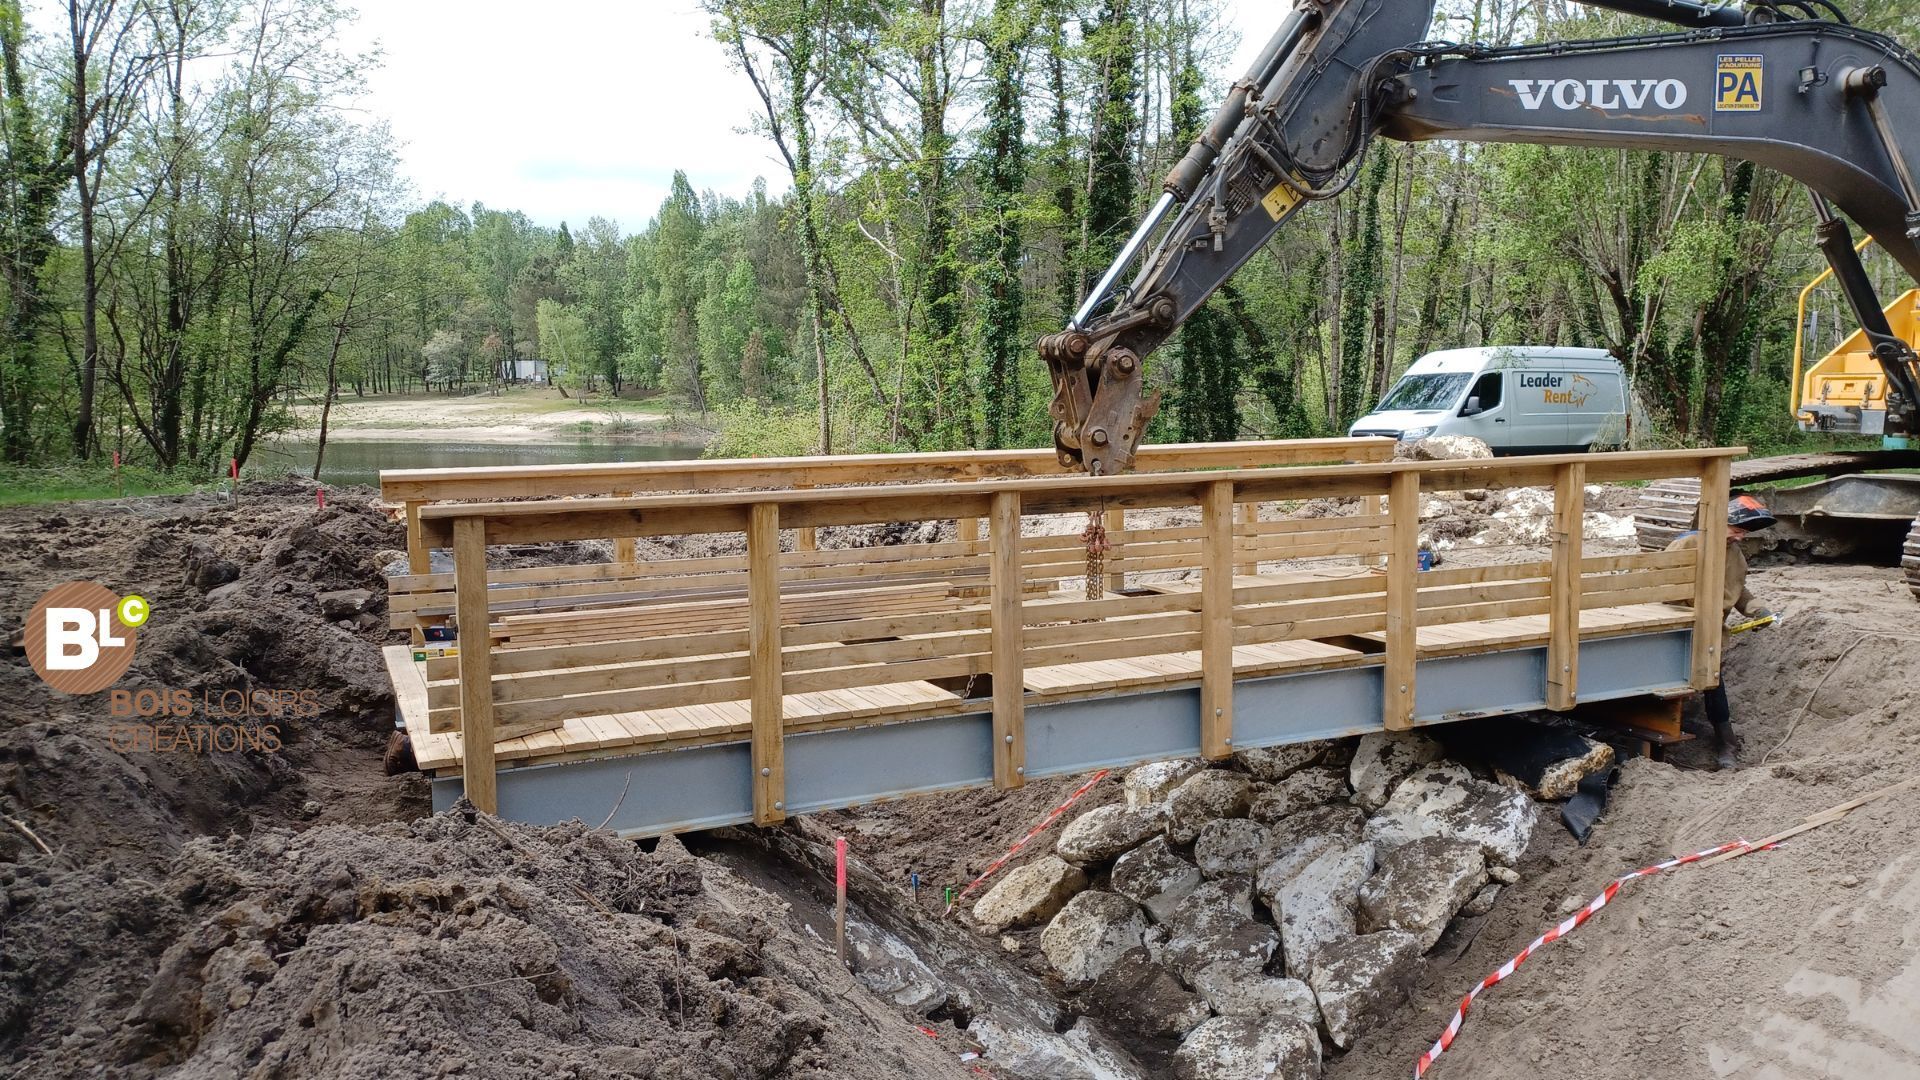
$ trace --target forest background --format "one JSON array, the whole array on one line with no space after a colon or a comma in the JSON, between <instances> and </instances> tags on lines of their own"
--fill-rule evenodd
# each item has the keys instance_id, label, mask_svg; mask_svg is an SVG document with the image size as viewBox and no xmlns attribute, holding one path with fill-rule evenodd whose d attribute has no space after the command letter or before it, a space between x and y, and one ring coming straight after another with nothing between
<instances>
[{"instance_id":1,"label":"forest background","mask_svg":"<svg viewBox=\"0 0 1920 1080\"><path fill-rule=\"evenodd\" d=\"M645 398L711 436L710 453L733 455L1049 445L1048 385L1032 343L1064 325L1226 88L1220 70L1234 46L1210 0L702 0L713 35L761 106L737 121L764 136L785 168L739 199L696 190L681 173L650 222L596 218L546 229L518 209L417 201L399 172L393 135L355 105L374 57L339 46L356 13L329 0L72 0L25 15L16 0L0 0L0 478L34 468L97 469L110 457L153 476L202 479L344 400L392 393L482 393L542 359L558 396ZM1148 362L1168 400L1149 439L1190 441L1341 434L1417 355L1443 347L1522 343L1602 346L1624 359L1644 414L1641 442L1794 443L1786 402L1798 288L1820 268L1805 192L1777 173L1703 155L1377 140L1346 196L1310 206ZM1654 25L1556 0L1442 0L1430 37L1499 44L1644 32ZM1851 14L1857 23L1912 41L1917 19L1903 2L1878 1ZM1851 329L1836 294L1815 304L1816 349ZM637 104L626 126L644 139L646 108Z\"/></svg>"}]
</instances>

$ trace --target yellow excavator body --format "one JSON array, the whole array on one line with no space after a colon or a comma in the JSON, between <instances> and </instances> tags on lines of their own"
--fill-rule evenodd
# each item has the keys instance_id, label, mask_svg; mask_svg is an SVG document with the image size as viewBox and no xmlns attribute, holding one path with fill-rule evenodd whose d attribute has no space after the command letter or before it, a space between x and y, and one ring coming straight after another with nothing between
<instances>
[{"instance_id":1,"label":"yellow excavator body","mask_svg":"<svg viewBox=\"0 0 1920 1080\"><path fill-rule=\"evenodd\" d=\"M1790 408L1801 430L1874 435L1884 434L1888 381L1884 369L1873 354L1864 330L1857 328L1818 360L1806 364L1805 352L1808 329L1807 307L1814 290L1832 278L1830 269L1817 276L1804 287L1800 295ZM1910 289L1883 309L1894 335L1909 343L1920 347L1920 289ZM1856 246L1864 249L1870 239Z\"/></svg>"}]
</instances>

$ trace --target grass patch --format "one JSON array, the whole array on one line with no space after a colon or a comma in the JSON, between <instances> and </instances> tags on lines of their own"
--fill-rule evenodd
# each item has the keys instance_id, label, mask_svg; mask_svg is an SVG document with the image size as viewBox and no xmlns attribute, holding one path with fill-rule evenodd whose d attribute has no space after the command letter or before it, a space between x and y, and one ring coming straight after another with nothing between
<instances>
[{"instance_id":1,"label":"grass patch","mask_svg":"<svg viewBox=\"0 0 1920 1080\"><path fill-rule=\"evenodd\" d=\"M62 466L36 468L0 466L0 506L18 506L148 495L189 493L197 489L194 481L183 474L168 474L137 466L122 467L117 478L110 465L75 464Z\"/></svg>"}]
</instances>

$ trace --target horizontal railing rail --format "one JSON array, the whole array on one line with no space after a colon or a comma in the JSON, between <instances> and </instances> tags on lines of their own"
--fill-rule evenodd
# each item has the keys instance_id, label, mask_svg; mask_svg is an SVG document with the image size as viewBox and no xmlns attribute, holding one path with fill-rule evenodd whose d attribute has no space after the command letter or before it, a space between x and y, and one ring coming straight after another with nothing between
<instances>
[{"instance_id":1,"label":"horizontal railing rail","mask_svg":"<svg viewBox=\"0 0 1920 1080\"><path fill-rule=\"evenodd\" d=\"M1587 484L1697 476L1704 506L1724 507L1732 448L1436 462L1390 462L1093 477L1081 476L423 506L418 526L423 542L454 549L453 573L415 576L409 603L454 611L459 653L426 661L427 705L431 730L460 733L464 783L477 805L491 804L496 742L571 725L632 727L688 715L751 745L757 820L784 815L783 737L811 726L992 711L995 784L1018 787L1024 776L1027 701L1136 688L1199 687L1202 754L1213 759L1232 753L1234 680L1342 663L1380 668L1386 729L1413 725L1416 656L1447 647L1437 628L1513 620L1513 638L1546 646L1545 702L1560 710L1576 704L1581 614L1690 602L1638 612L1634 626L1692 630L1694 685L1717 681L1723 545L1685 551L1586 556L1582 541ZM1521 486L1553 490L1545 559L1419 571L1420 494ZM616 536L664 537L733 534L744 554L488 573L487 547ZM781 550L783 529L987 519L982 538L831 550ZM1111 526L1098 559L1082 535L1023 535L1023 521L1074 513ZM1260 520L1259 505L1348 498L1358 513ZM610 602L574 611L532 608L545 588ZM1154 524L1127 511L1174 510Z\"/></svg>"},{"instance_id":2,"label":"horizontal railing rail","mask_svg":"<svg viewBox=\"0 0 1920 1080\"><path fill-rule=\"evenodd\" d=\"M720 459L391 470L379 474L383 500L403 507L408 530L409 567L417 575L430 571L430 550L419 533L419 511L426 505L446 501L640 495L674 492L720 492L1069 475L1053 450L1018 449L956 453L909 453L754 459ZM1150 472L1391 460L1394 450L1393 440L1373 437L1151 445L1140 448L1136 470ZM617 538L616 562L632 563L634 553L629 539ZM801 547L812 548L813 536L805 533L797 539ZM974 539L970 523L963 527L963 539Z\"/></svg>"}]
</instances>

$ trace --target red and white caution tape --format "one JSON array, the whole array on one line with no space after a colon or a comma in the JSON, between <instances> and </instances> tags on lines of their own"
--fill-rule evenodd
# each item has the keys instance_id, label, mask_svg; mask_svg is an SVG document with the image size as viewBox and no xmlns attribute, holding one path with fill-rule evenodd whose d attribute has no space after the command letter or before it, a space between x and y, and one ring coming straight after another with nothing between
<instances>
[{"instance_id":1,"label":"red and white caution tape","mask_svg":"<svg viewBox=\"0 0 1920 1080\"><path fill-rule=\"evenodd\" d=\"M944 914L950 914L961 899L1000 869L1028 843L1043 832L1061 815L1103 779L1110 774L1111 770L1103 769L1096 773L1035 825L1003 855L989 866L975 879L959 891L948 904Z\"/></svg>"},{"instance_id":2,"label":"red and white caution tape","mask_svg":"<svg viewBox=\"0 0 1920 1080\"><path fill-rule=\"evenodd\" d=\"M1414 1074L1416 1080L1423 1078L1437 1058L1452 1046L1462 1027L1467 1012L1480 994L1509 977L1532 955L1548 944L1565 936L1583 924L1612 900L1623 886L1632 881L1712 857L1738 851L1768 850L1777 845L1755 846L1744 840L1736 840L1714 848L1679 857L1632 872L1614 881L1583 908L1533 941L1516 955L1472 988L1462 1001L1440 1037L1417 1061Z\"/></svg>"}]
</instances>

